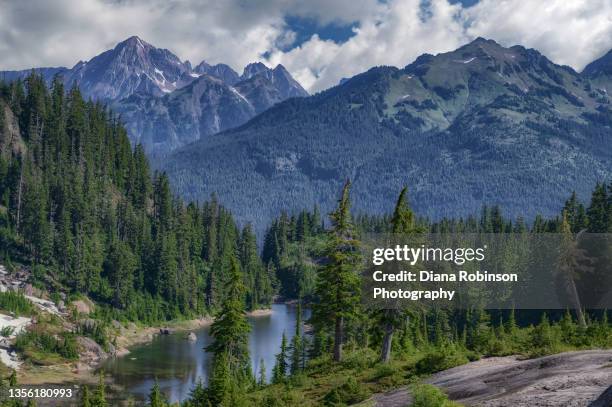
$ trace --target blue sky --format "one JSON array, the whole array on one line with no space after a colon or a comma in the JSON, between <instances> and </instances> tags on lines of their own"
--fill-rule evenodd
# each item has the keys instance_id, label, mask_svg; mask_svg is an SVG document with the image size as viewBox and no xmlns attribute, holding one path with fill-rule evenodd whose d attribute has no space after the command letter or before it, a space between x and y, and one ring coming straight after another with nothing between
<instances>
[{"instance_id":1,"label":"blue sky","mask_svg":"<svg viewBox=\"0 0 612 407\"><path fill-rule=\"evenodd\" d=\"M406 66L422 53L448 52L480 36L492 39L505 46L519 44L538 50L555 62L581 70L586 64L612 48L612 2L608 0L425 0L58 0L3 0L0 12L0 69L26 69L39 66L72 66L80 60L87 60L112 47L129 36L136 35L155 46L169 49L182 59L196 64L203 60L212 63L227 63L239 72L249 62L261 61L271 66L281 63L312 93L336 84L343 77L350 77L375 65Z\"/></svg>"},{"instance_id":2,"label":"blue sky","mask_svg":"<svg viewBox=\"0 0 612 407\"><path fill-rule=\"evenodd\" d=\"M310 17L304 17L288 14L284 19L289 29L296 32L295 42L290 45L285 47L289 49L300 45L309 40L312 36L316 34L323 40L332 40L336 42L343 43L351 37L355 35L354 29L360 25L357 20L349 23L336 21L326 24L320 24L316 18ZM476 4L479 0L450 0L450 4L460 4L466 8ZM427 2L421 2L421 6L426 6Z\"/></svg>"}]
</instances>

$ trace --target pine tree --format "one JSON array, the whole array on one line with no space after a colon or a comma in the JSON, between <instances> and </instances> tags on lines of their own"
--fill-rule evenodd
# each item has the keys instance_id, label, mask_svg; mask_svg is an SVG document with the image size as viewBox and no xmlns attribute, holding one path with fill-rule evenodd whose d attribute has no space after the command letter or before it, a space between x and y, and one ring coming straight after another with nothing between
<instances>
[{"instance_id":1,"label":"pine tree","mask_svg":"<svg viewBox=\"0 0 612 407\"><path fill-rule=\"evenodd\" d=\"M605 185L601 184L597 184L593 192L590 205L587 211L588 225L588 229L590 233L604 233L608 232L608 197L606 191Z\"/></svg>"},{"instance_id":2,"label":"pine tree","mask_svg":"<svg viewBox=\"0 0 612 407\"><path fill-rule=\"evenodd\" d=\"M333 357L336 362L342 361L342 349L345 333L345 325L347 320L355 316L359 300L360 284L358 271L360 264L359 242L350 216L350 200L349 196L351 183L347 181L343 189L337 208L330 216L332 227L325 253L328 263L318 272L316 292L318 300L313 309L313 318L321 329L329 328L329 324L333 324L334 338Z\"/></svg>"},{"instance_id":3,"label":"pine tree","mask_svg":"<svg viewBox=\"0 0 612 407\"><path fill-rule=\"evenodd\" d=\"M82 389L81 403L81 407L91 407L90 397L89 390L88 386L84 385Z\"/></svg>"},{"instance_id":4,"label":"pine tree","mask_svg":"<svg viewBox=\"0 0 612 407\"><path fill-rule=\"evenodd\" d=\"M207 400L210 406L229 406L228 401L231 396L233 378L231 377L230 366L229 367L230 357L224 352L219 354L215 354L212 369L209 375L209 386L207 390Z\"/></svg>"},{"instance_id":5,"label":"pine tree","mask_svg":"<svg viewBox=\"0 0 612 407\"><path fill-rule=\"evenodd\" d=\"M265 363L263 358L261 358L259 366L259 372L257 384L261 387L265 386L267 381L266 378L266 370Z\"/></svg>"},{"instance_id":6,"label":"pine tree","mask_svg":"<svg viewBox=\"0 0 612 407\"><path fill-rule=\"evenodd\" d=\"M276 361L275 365L273 369L272 383L280 383L284 381L287 375L288 369L287 356L287 341L285 333L283 332L281 341L281 345L280 352L276 356Z\"/></svg>"},{"instance_id":7,"label":"pine tree","mask_svg":"<svg viewBox=\"0 0 612 407\"><path fill-rule=\"evenodd\" d=\"M290 371L293 376L302 370L302 365L303 349L304 345L302 337L301 327L302 325L302 316L301 299L299 299L297 304L296 317L295 332L291 342L290 348L291 354Z\"/></svg>"},{"instance_id":8,"label":"pine tree","mask_svg":"<svg viewBox=\"0 0 612 407\"><path fill-rule=\"evenodd\" d=\"M580 277L580 273L588 272L592 270L584 251L575 240L567 217L567 213L563 210L561 226L560 225L561 239L560 256L558 262L558 267L561 281L577 315L579 323L582 328L586 327L586 322L581 303L580 297L575 280Z\"/></svg>"},{"instance_id":9,"label":"pine tree","mask_svg":"<svg viewBox=\"0 0 612 407\"><path fill-rule=\"evenodd\" d=\"M169 405L164 394L162 393L157 380L156 380L154 385L151 390L149 394L149 400L148 407L165 407Z\"/></svg>"},{"instance_id":10,"label":"pine tree","mask_svg":"<svg viewBox=\"0 0 612 407\"><path fill-rule=\"evenodd\" d=\"M214 342L205 349L214 354L213 370L210 379L211 386L210 391L210 399L214 401L219 405L226 397L230 387L238 387L245 386L252 382L248 345L248 338L250 327L246 318L244 301L245 289L242 275L237 261L234 257L231 262L231 268L229 278L225 289L226 297L221 309L211 327L210 332Z\"/></svg>"},{"instance_id":11,"label":"pine tree","mask_svg":"<svg viewBox=\"0 0 612 407\"><path fill-rule=\"evenodd\" d=\"M414 234L424 231L416 225L416 220L413 212L409 206L407 198L407 187L404 187L401 191L396 204L391 220L391 230L395 239L404 239L409 238ZM406 314L400 310L392 309L383 309L376 316L379 321L384 327L384 333L381 350L380 360L385 363L390 362L394 332L405 320Z\"/></svg>"},{"instance_id":12,"label":"pine tree","mask_svg":"<svg viewBox=\"0 0 612 407\"><path fill-rule=\"evenodd\" d=\"M95 391L91 400L91 407L107 407L108 405L106 399L106 392L105 388L104 375L100 373L99 381L98 385Z\"/></svg>"}]
</instances>

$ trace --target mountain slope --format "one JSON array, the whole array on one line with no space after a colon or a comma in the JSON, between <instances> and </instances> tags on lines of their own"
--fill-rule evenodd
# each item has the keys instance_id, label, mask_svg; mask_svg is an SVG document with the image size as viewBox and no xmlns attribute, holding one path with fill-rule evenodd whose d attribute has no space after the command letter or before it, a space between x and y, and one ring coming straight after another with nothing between
<instances>
[{"instance_id":1,"label":"mountain slope","mask_svg":"<svg viewBox=\"0 0 612 407\"><path fill-rule=\"evenodd\" d=\"M404 184L410 187L413 204L421 215L436 217L466 215L478 211L483 203L500 203L510 215L521 213L530 216L555 213L572 189L585 196L595 182L604 180L612 174L612 152L601 148L602 143L609 142L612 117L608 102L590 91L591 81L568 67L556 65L536 51L517 46L505 49L491 40L478 39L456 51L435 56L425 55L403 69L391 67L378 67L352 78L341 85L311 97L288 100L273 107L239 128L205 139L179 150L161 164L187 199L203 199L215 191L241 221L255 221L259 227L282 209L300 209L318 203L326 210L330 208L345 177L354 181L354 198L357 211L379 212L389 210L395 196Z\"/></svg>"},{"instance_id":2,"label":"mountain slope","mask_svg":"<svg viewBox=\"0 0 612 407\"><path fill-rule=\"evenodd\" d=\"M610 51L598 59L592 62L585 67L582 74L590 79L595 86L594 92L607 96L612 90L612 49Z\"/></svg>"},{"instance_id":3,"label":"mountain slope","mask_svg":"<svg viewBox=\"0 0 612 407\"><path fill-rule=\"evenodd\" d=\"M255 115L255 109L249 101L232 87L225 84L222 80L204 74L185 87L160 98L153 98L137 94L125 99L113 106L119 111L134 142L143 144L149 153L163 153L199 139L204 136L208 135L242 124Z\"/></svg>"},{"instance_id":4,"label":"mountain slope","mask_svg":"<svg viewBox=\"0 0 612 407\"><path fill-rule=\"evenodd\" d=\"M292 97L308 95L303 89L291 76L281 64L272 70L261 63L257 72L242 76L232 87L233 77L228 70L218 65L209 69L200 64L197 69L201 72L208 71L184 87L162 97L154 98L137 94L113 104L113 109L120 113L134 142L142 143L150 155L162 154L215 133L238 126L277 103Z\"/></svg>"}]
</instances>

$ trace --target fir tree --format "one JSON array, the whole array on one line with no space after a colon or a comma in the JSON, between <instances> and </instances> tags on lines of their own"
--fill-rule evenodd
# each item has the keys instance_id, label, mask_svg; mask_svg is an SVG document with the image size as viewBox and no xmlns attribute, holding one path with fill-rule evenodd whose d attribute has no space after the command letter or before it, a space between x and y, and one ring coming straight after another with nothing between
<instances>
[{"instance_id":1,"label":"fir tree","mask_svg":"<svg viewBox=\"0 0 612 407\"><path fill-rule=\"evenodd\" d=\"M296 317L295 332L292 338L290 348L291 354L290 371L293 376L302 370L302 364L303 350L304 344L302 338L301 325L302 327L302 316L301 299L299 299L297 304Z\"/></svg>"},{"instance_id":2,"label":"fir tree","mask_svg":"<svg viewBox=\"0 0 612 407\"><path fill-rule=\"evenodd\" d=\"M105 388L104 375L100 374L99 378L99 382L97 387L91 399L91 407L107 407L108 405L106 399L106 392Z\"/></svg>"},{"instance_id":3,"label":"fir tree","mask_svg":"<svg viewBox=\"0 0 612 407\"><path fill-rule=\"evenodd\" d=\"M156 380L154 385L151 390L149 394L149 400L148 407L165 407L169 405L164 394L162 393L157 380Z\"/></svg>"},{"instance_id":4,"label":"fir tree","mask_svg":"<svg viewBox=\"0 0 612 407\"><path fill-rule=\"evenodd\" d=\"M81 405L81 407L91 407L90 397L89 390L88 386L84 385L82 388Z\"/></svg>"},{"instance_id":5,"label":"fir tree","mask_svg":"<svg viewBox=\"0 0 612 407\"><path fill-rule=\"evenodd\" d=\"M263 358L260 359L259 367L259 371L258 378L257 382L258 386L262 387L266 385L267 382L266 377L266 370L265 363Z\"/></svg>"},{"instance_id":6,"label":"fir tree","mask_svg":"<svg viewBox=\"0 0 612 407\"><path fill-rule=\"evenodd\" d=\"M407 198L407 187L404 187L401 191L396 204L391 220L391 230L395 238L404 239L409 238L414 234L424 231L416 225L416 220L413 212L409 206ZM379 311L377 317L384 328L384 333L381 350L380 360L385 363L389 362L391 356L393 337L396 330L404 321L406 317L406 313L395 309L386 309Z\"/></svg>"},{"instance_id":7,"label":"fir tree","mask_svg":"<svg viewBox=\"0 0 612 407\"><path fill-rule=\"evenodd\" d=\"M251 377L248 343L248 336L250 327L246 318L244 302L245 289L242 275L237 261L234 257L231 262L231 269L225 292L227 297L210 330L213 341L206 349L214 354L214 366L210 378L210 398L219 405L226 397L230 387L238 387L248 385Z\"/></svg>"},{"instance_id":8,"label":"fir tree","mask_svg":"<svg viewBox=\"0 0 612 407\"><path fill-rule=\"evenodd\" d=\"M359 300L360 286L358 270L360 265L359 241L357 239L355 230L351 220L349 195L351 183L347 181L343 188L337 209L330 216L332 227L325 253L328 263L318 272L316 292L319 300L313 309L313 318L322 329L333 325L334 336L333 357L336 362L342 361L342 349L345 333L345 325L347 320L355 316Z\"/></svg>"},{"instance_id":9,"label":"fir tree","mask_svg":"<svg viewBox=\"0 0 612 407\"><path fill-rule=\"evenodd\" d=\"M272 383L280 383L284 381L287 375L288 370L287 355L287 341L285 333L283 332L281 341L281 345L280 352L276 356L276 361L275 365L273 369Z\"/></svg>"}]
</instances>

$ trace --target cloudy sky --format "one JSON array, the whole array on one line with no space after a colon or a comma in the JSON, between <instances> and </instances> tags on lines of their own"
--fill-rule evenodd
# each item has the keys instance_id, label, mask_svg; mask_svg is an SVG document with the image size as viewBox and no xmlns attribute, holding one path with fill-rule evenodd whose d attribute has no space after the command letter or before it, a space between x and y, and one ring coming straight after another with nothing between
<instances>
[{"instance_id":1,"label":"cloudy sky","mask_svg":"<svg viewBox=\"0 0 612 407\"><path fill-rule=\"evenodd\" d=\"M281 63L311 92L333 86L343 77L349 77L376 65L405 66L423 52L436 53L452 50L479 36L493 39L506 46L519 44L538 49L555 62L569 65L578 70L612 48L612 0L284 0L0 0L0 70L29 68L36 66L73 66L78 60L87 60L132 35L137 35L156 46L169 49L182 58L198 64L203 58L210 63L225 62L240 72L248 62L261 61L269 65Z\"/></svg>"}]
</instances>

